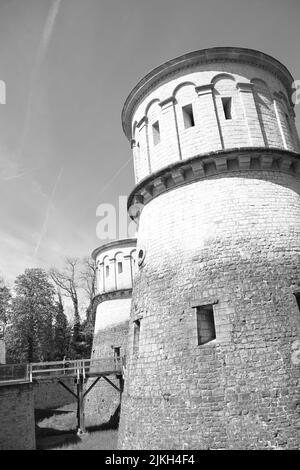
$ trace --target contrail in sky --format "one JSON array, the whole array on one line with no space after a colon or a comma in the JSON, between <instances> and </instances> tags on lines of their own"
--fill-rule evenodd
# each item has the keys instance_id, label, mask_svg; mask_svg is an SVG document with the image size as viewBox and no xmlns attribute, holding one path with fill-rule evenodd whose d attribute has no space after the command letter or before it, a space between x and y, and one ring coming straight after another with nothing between
<instances>
[{"instance_id":1,"label":"contrail in sky","mask_svg":"<svg viewBox=\"0 0 300 470\"><path fill-rule=\"evenodd\" d=\"M63 0L53 0L53 2L48 13L43 31L42 38L38 48L37 54L32 74L27 107L24 125L19 144L16 154L16 158L17 162L22 155L27 135L29 131L33 113L34 103L34 94L36 90L36 86L38 81L40 68L47 52L48 47L52 36L55 25L56 20L62 1Z\"/></svg>"},{"instance_id":2,"label":"contrail in sky","mask_svg":"<svg viewBox=\"0 0 300 470\"><path fill-rule=\"evenodd\" d=\"M0 177L1 180L8 181L21 178L28 175L29 174L35 171L38 168L33 168L26 170L17 174L18 173L16 173L12 175Z\"/></svg>"},{"instance_id":3,"label":"contrail in sky","mask_svg":"<svg viewBox=\"0 0 300 470\"><path fill-rule=\"evenodd\" d=\"M56 179L49 198L44 221L38 241L34 251L34 256L36 256L42 241L42 240L46 233L47 229L47 225L50 211L52 202L54 198L57 187L62 175L63 171L63 167L62 167L59 172Z\"/></svg>"},{"instance_id":4,"label":"contrail in sky","mask_svg":"<svg viewBox=\"0 0 300 470\"><path fill-rule=\"evenodd\" d=\"M102 189L101 187L101 191L98 193L98 197L104 193L104 192L111 184L121 172L128 164L132 159L131 155L130 157L117 171L110 179Z\"/></svg>"}]
</instances>

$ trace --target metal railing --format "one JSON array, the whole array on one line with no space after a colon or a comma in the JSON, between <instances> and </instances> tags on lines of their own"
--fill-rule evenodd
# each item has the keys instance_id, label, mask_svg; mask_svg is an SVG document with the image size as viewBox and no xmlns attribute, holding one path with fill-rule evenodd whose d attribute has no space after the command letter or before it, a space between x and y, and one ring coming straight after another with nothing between
<instances>
[{"instance_id":1,"label":"metal railing","mask_svg":"<svg viewBox=\"0 0 300 470\"><path fill-rule=\"evenodd\" d=\"M0 383L3 382L12 382L29 381L29 364L6 364L4 365L0 365Z\"/></svg>"},{"instance_id":2,"label":"metal railing","mask_svg":"<svg viewBox=\"0 0 300 470\"><path fill-rule=\"evenodd\" d=\"M5 382L31 382L34 380L43 379L47 379L70 376L79 378L91 375L112 374L122 374L125 361L125 359L120 357L102 357L104 358L92 359L69 360L46 362L41 362L25 364L9 364L0 366L0 383Z\"/></svg>"}]
</instances>

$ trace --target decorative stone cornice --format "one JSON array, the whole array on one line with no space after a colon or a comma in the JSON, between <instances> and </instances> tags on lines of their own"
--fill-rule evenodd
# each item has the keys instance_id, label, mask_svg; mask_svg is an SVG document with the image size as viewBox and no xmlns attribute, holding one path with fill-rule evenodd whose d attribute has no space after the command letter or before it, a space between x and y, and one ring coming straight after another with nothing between
<instances>
[{"instance_id":1,"label":"decorative stone cornice","mask_svg":"<svg viewBox=\"0 0 300 470\"><path fill-rule=\"evenodd\" d=\"M105 251L109 250L113 248L122 248L126 247L131 246L134 248L136 245L136 238L129 238L125 239L121 239L112 241L104 244L98 247L93 251L91 255L94 260L96 260L97 256L101 253Z\"/></svg>"},{"instance_id":2,"label":"decorative stone cornice","mask_svg":"<svg viewBox=\"0 0 300 470\"><path fill-rule=\"evenodd\" d=\"M168 106L172 104L176 104L176 98L174 96L170 96L170 97L160 102L159 105L162 108Z\"/></svg>"},{"instance_id":3,"label":"decorative stone cornice","mask_svg":"<svg viewBox=\"0 0 300 470\"><path fill-rule=\"evenodd\" d=\"M254 87L253 83L242 82L238 82L237 84L236 82L236 87L239 91L244 92L252 93L253 91L253 87Z\"/></svg>"},{"instance_id":4,"label":"decorative stone cornice","mask_svg":"<svg viewBox=\"0 0 300 470\"><path fill-rule=\"evenodd\" d=\"M189 159L177 161L143 179L134 189L129 196L128 201L128 208L129 214L134 220L136 212L138 218L141 211L141 204L145 205L154 198L174 188L204 179L227 173L250 171L269 171L282 172L299 178L299 191L300 189L300 154L283 149L259 147L249 147L245 148L235 148L227 150L221 150L197 155ZM138 201L139 206L139 210L134 212L133 208Z\"/></svg>"},{"instance_id":5,"label":"decorative stone cornice","mask_svg":"<svg viewBox=\"0 0 300 470\"><path fill-rule=\"evenodd\" d=\"M131 140L131 123L133 114L136 108L146 95L162 84L171 79L181 71L188 73L191 69L203 64L222 62L232 62L252 65L268 71L279 79L290 93L291 87L293 82L293 78L287 68L276 59L262 52L250 49L235 47L217 47L192 52L173 59L159 66L146 75L133 89L130 93L124 105L122 112L122 124L124 132L128 139Z\"/></svg>"},{"instance_id":6,"label":"decorative stone cornice","mask_svg":"<svg viewBox=\"0 0 300 470\"><path fill-rule=\"evenodd\" d=\"M141 128L142 126L147 124L148 123L148 119L147 116L143 116L139 122L137 124L137 128Z\"/></svg>"},{"instance_id":7,"label":"decorative stone cornice","mask_svg":"<svg viewBox=\"0 0 300 470\"><path fill-rule=\"evenodd\" d=\"M195 89L198 95L199 96L207 94L211 94L212 93L214 89L214 85L213 83L209 83L201 86L196 86Z\"/></svg>"},{"instance_id":8,"label":"decorative stone cornice","mask_svg":"<svg viewBox=\"0 0 300 470\"><path fill-rule=\"evenodd\" d=\"M118 299L122 299L131 298L132 296L132 288L128 288L130 289L121 289L109 292L98 294L94 297L94 302L96 302L97 306L101 303L105 301L113 300Z\"/></svg>"}]
</instances>

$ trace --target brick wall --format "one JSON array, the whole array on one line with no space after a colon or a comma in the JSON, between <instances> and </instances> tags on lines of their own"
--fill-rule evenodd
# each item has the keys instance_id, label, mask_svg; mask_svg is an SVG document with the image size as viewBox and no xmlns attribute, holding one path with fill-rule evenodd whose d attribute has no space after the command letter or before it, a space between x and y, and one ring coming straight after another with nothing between
<instances>
[{"instance_id":1,"label":"brick wall","mask_svg":"<svg viewBox=\"0 0 300 470\"><path fill-rule=\"evenodd\" d=\"M225 449L300 448L299 365L293 363L291 359L293 343L300 338L300 314L293 292L300 289L299 267L300 263L300 181L295 177L275 171L253 171L214 176L171 190L150 201L144 208L140 218L137 249L142 245L146 251L144 263L135 276L128 344L128 366L125 380L119 436L119 448L178 449ZM202 346L197 345L196 305L214 304L216 339ZM140 319L139 354L133 354L133 321Z\"/></svg>"},{"instance_id":2,"label":"brick wall","mask_svg":"<svg viewBox=\"0 0 300 470\"><path fill-rule=\"evenodd\" d=\"M0 386L0 415L1 419L0 434L0 450L26 450L35 449L35 432L34 411L33 384L23 384L19 385Z\"/></svg>"}]
</instances>

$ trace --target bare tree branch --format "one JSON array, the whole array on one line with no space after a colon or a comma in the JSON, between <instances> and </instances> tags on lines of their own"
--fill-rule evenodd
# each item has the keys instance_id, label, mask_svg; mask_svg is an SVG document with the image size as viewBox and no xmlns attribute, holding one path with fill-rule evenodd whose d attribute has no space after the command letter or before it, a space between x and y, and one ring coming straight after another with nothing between
<instances>
[{"instance_id":1,"label":"bare tree branch","mask_svg":"<svg viewBox=\"0 0 300 470\"><path fill-rule=\"evenodd\" d=\"M95 284L96 282L96 264L94 260L91 258L87 257L82 259L82 269L80 272L81 287L84 290L88 297L90 302L92 302L95 296L96 292Z\"/></svg>"},{"instance_id":2,"label":"bare tree branch","mask_svg":"<svg viewBox=\"0 0 300 470\"><path fill-rule=\"evenodd\" d=\"M80 262L78 258L66 258L65 262L65 266L63 270L59 270L55 268L51 268L49 272L50 276L52 280L55 284L62 292L65 296L71 299L74 307L74 311L75 317L79 317L78 298L78 290L80 286L79 272L78 271Z\"/></svg>"}]
</instances>

